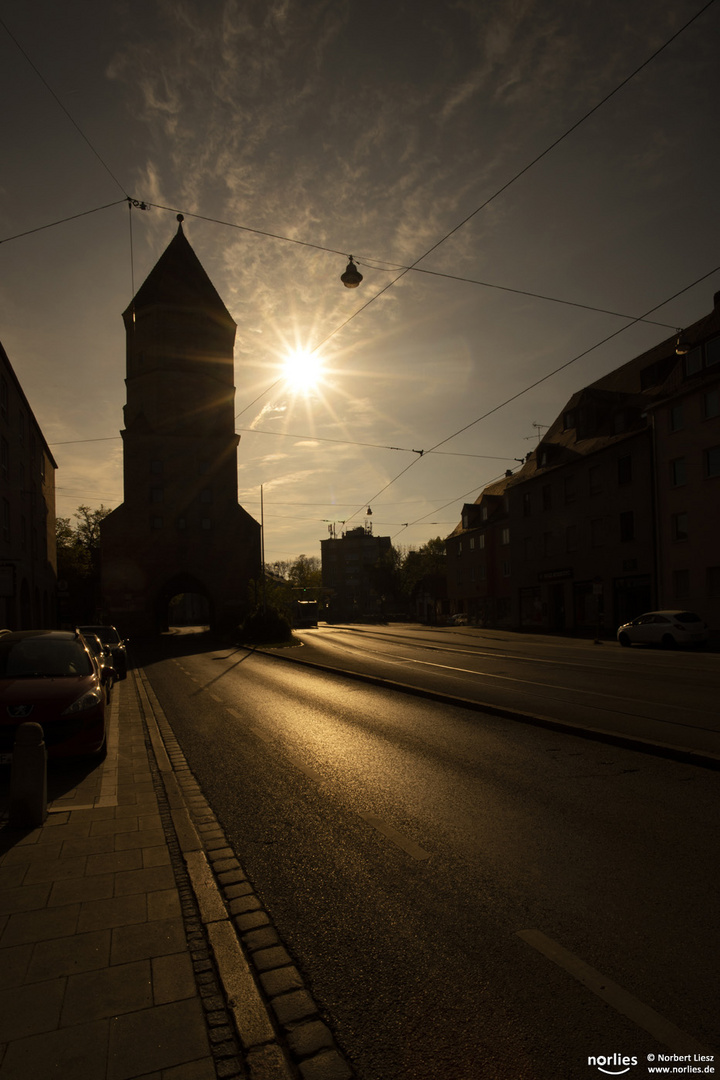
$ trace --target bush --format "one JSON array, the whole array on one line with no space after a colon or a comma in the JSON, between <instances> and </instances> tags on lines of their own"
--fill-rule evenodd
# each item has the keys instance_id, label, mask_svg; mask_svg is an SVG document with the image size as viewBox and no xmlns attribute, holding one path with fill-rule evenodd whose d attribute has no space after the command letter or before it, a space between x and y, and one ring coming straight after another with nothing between
<instances>
[{"instance_id":1,"label":"bush","mask_svg":"<svg viewBox=\"0 0 720 1080\"><path fill-rule=\"evenodd\" d=\"M250 644L264 644L288 642L292 640L292 630L287 618L275 609L269 608L265 611L259 609L247 618L240 629L242 643Z\"/></svg>"}]
</instances>

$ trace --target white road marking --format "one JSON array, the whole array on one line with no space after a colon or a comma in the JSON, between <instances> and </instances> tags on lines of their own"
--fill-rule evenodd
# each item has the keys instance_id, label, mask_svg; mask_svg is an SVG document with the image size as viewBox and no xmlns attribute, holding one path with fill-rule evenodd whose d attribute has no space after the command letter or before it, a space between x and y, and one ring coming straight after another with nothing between
<instances>
[{"instance_id":1,"label":"white road marking","mask_svg":"<svg viewBox=\"0 0 720 1080\"><path fill-rule=\"evenodd\" d=\"M569 687L553 683L540 682L481 671L409 658L400 657L403 662L432 667L465 674L471 674L481 678L495 679L553 691L559 690L583 695L587 695L588 690L577 687ZM593 689L591 692L593 697L604 698L626 702L631 701L641 702L645 699L634 699L625 695L609 694ZM688 709L683 706L677 706L663 702L662 707L685 713ZM587 706L592 707L591 703L583 702Z\"/></svg>"},{"instance_id":2,"label":"white road marking","mask_svg":"<svg viewBox=\"0 0 720 1080\"><path fill-rule=\"evenodd\" d=\"M361 812L360 817L393 842L397 846L417 860L427 860L432 856L413 841L406 837L391 825L373 813Z\"/></svg>"},{"instance_id":3,"label":"white road marking","mask_svg":"<svg viewBox=\"0 0 720 1080\"><path fill-rule=\"evenodd\" d=\"M710 1053L707 1049L695 1039L636 998L622 987L610 980L559 944L539 931L530 929L516 932L518 936L569 974L617 1011L646 1031L660 1043L678 1054L699 1053Z\"/></svg>"}]
</instances>

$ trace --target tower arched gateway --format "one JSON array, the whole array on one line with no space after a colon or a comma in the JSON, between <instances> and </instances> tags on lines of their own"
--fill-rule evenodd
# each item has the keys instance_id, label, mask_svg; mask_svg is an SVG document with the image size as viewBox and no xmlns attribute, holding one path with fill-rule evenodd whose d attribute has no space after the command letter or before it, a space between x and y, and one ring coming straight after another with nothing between
<instances>
[{"instance_id":1,"label":"tower arched gateway","mask_svg":"<svg viewBox=\"0 0 720 1080\"><path fill-rule=\"evenodd\" d=\"M163 627L161 613L170 581L202 580L214 628L231 628L241 620L248 606L250 582L260 574L260 526L237 502L237 448L240 438L235 432L233 350L236 326L185 236L180 223L178 231L124 313L127 341L127 403L124 410L124 502L102 521L101 530L103 615L129 635L153 634Z\"/></svg>"}]
</instances>

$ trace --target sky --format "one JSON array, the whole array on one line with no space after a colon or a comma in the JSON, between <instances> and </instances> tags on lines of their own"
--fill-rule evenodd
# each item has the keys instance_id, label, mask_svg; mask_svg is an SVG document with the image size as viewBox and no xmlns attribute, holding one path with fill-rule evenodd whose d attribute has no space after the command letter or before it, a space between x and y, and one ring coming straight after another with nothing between
<instances>
[{"instance_id":1,"label":"sky","mask_svg":"<svg viewBox=\"0 0 720 1080\"><path fill-rule=\"evenodd\" d=\"M121 314L177 230L176 213L184 214L183 230L237 324L235 359L239 502L259 521L262 498L267 562L320 555L320 540L365 523L403 549L452 533L464 504L525 457L573 393L711 311L720 280L720 230L716 191L720 162L720 2L639 0L264 0L0 0L0 91L3 102L0 169L0 337L57 463L57 514L71 517L79 505L113 508L121 502L125 343ZM320 364L316 386L292 386L284 364L299 349ZM358 289L345 289L339 279L351 254L364 278Z\"/></svg>"}]
</instances>

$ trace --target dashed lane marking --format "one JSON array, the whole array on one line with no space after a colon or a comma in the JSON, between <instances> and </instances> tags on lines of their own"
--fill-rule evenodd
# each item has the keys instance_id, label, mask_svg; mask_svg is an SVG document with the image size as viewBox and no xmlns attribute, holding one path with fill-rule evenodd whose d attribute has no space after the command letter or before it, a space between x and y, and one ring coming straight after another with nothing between
<instances>
[{"instance_id":1,"label":"dashed lane marking","mask_svg":"<svg viewBox=\"0 0 720 1080\"><path fill-rule=\"evenodd\" d=\"M369 812L361 812L360 817L382 834L389 839L397 846L417 860L426 860L430 858L430 854L413 841L406 837L398 830L378 816Z\"/></svg>"},{"instance_id":2,"label":"dashed lane marking","mask_svg":"<svg viewBox=\"0 0 720 1080\"><path fill-rule=\"evenodd\" d=\"M648 1033L660 1043L676 1053L709 1053L706 1047L621 987L584 962L577 956L538 930L531 929L517 932L519 937L573 977L597 996Z\"/></svg>"}]
</instances>

